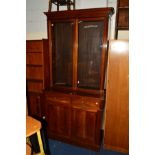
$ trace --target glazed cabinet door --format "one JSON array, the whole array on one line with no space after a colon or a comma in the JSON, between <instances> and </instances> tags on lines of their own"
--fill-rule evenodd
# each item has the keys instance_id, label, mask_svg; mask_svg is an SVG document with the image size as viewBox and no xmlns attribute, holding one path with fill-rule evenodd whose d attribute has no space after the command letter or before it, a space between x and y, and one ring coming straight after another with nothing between
<instances>
[{"instance_id":1,"label":"glazed cabinet door","mask_svg":"<svg viewBox=\"0 0 155 155\"><path fill-rule=\"evenodd\" d=\"M103 38L104 22L102 21L79 21L78 28L78 80L78 86L79 88L92 89L100 89L100 76L101 76L100 72L102 60L102 52Z\"/></svg>"},{"instance_id":2,"label":"glazed cabinet door","mask_svg":"<svg viewBox=\"0 0 155 155\"><path fill-rule=\"evenodd\" d=\"M51 30L53 35L52 36L52 66L53 84L56 85L68 87L70 87L72 86L72 82L73 62L73 52L72 54L73 46L73 37L74 23L70 21L64 21L66 22L61 21L63 22L53 22Z\"/></svg>"}]
</instances>

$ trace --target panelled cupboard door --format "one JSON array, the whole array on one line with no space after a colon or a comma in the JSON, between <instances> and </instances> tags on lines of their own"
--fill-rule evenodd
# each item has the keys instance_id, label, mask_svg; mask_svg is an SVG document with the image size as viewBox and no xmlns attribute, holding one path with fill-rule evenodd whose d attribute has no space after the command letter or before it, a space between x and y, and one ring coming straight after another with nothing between
<instances>
[{"instance_id":1,"label":"panelled cupboard door","mask_svg":"<svg viewBox=\"0 0 155 155\"><path fill-rule=\"evenodd\" d=\"M127 153L129 148L129 78L128 80L129 72L129 52L128 45L129 47L128 41L114 40L115 41L110 41L109 46L108 62L107 75L106 97L106 107L105 120L104 141L104 147L108 149L111 149Z\"/></svg>"},{"instance_id":2,"label":"panelled cupboard door","mask_svg":"<svg viewBox=\"0 0 155 155\"><path fill-rule=\"evenodd\" d=\"M72 138L74 141L78 141L78 142L87 144L91 146L92 145L99 145L99 140L101 124L101 119L100 121L101 115L101 111L99 108L99 104L100 100L97 98L88 97L76 95L74 96L72 96L72 122L71 120L72 125L71 130L72 134Z\"/></svg>"},{"instance_id":3,"label":"panelled cupboard door","mask_svg":"<svg viewBox=\"0 0 155 155\"><path fill-rule=\"evenodd\" d=\"M87 141L88 143L91 142L95 143L95 133L96 117L96 113L94 112L88 112L82 109L73 108L72 111L72 132L73 138L75 138L77 140ZM91 126L91 131L90 129Z\"/></svg>"},{"instance_id":4,"label":"panelled cupboard door","mask_svg":"<svg viewBox=\"0 0 155 155\"><path fill-rule=\"evenodd\" d=\"M70 129L71 131L70 127L71 117L71 111L70 107L61 105L58 104L53 102L54 103L49 103L47 107L47 115L48 115L47 119L48 125L48 129L51 135L55 135L62 136L66 138L70 137L70 131L71 133Z\"/></svg>"}]
</instances>

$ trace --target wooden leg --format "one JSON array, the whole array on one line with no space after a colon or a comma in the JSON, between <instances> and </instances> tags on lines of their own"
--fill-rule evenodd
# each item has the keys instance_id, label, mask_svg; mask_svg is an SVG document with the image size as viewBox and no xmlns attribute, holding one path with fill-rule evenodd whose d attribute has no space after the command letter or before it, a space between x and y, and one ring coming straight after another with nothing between
<instances>
[{"instance_id":1,"label":"wooden leg","mask_svg":"<svg viewBox=\"0 0 155 155\"><path fill-rule=\"evenodd\" d=\"M73 10L75 10L75 0L73 0Z\"/></svg>"},{"instance_id":2,"label":"wooden leg","mask_svg":"<svg viewBox=\"0 0 155 155\"><path fill-rule=\"evenodd\" d=\"M40 131L40 129L37 133L38 140L40 148L40 154L38 155L45 155L43 147L43 145L41 137Z\"/></svg>"},{"instance_id":3,"label":"wooden leg","mask_svg":"<svg viewBox=\"0 0 155 155\"><path fill-rule=\"evenodd\" d=\"M31 155L31 148L27 143L26 146L26 155Z\"/></svg>"},{"instance_id":4,"label":"wooden leg","mask_svg":"<svg viewBox=\"0 0 155 155\"><path fill-rule=\"evenodd\" d=\"M59 11L59 2L57 5L57 11Z\"/></svg>"},{"instance_id":5,"label":"wooden leg","mask_svg":"<svg viewBox=\"0 0 155 155\"><path fill-rule=\"evenodd\" d=\"M49 0L48 12L51 12L52 6L52 0Z\"/></svg>"}]
</instances>

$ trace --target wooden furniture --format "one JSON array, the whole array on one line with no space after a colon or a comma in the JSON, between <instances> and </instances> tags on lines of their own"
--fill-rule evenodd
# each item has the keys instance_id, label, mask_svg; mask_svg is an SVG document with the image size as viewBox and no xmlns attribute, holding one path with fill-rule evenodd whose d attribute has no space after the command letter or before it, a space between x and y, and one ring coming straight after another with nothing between
<instances>
[{"instance_id":1,"label":"wooden furniture","mask_svg":"<svg viewBox=\"0 0 155 155\"><path fill-rule=\"evenodd\" d=\"M117 4L116 15L116 24L115 35L116 40L118 36L118 31L121 30L129 30L129 0L117 0Z\"/></svg>"},{"instance_id":2,"label":"wooden furniture","mask_svg":"<svg viewBox=\"0 0 155 155\"><path fill-rule=\"evenodd\" d=\"M119 151L126 153L129 151L129 49L129 45L128 41L120 40L114 40L109 42L108 64L107 72L107 76L106 97L106 106L105 119L104 140L104 147L108 149L111 149Z\"/></svg>"},{"instance_id":3,"label":"wooden furniture","mask_svg":"<svg viewBox=\"0 0 155 155\"><path fill-rule=\"evenodd\" d=\"M31 155L31 148L27 143L26 146L26 155Z\"/></svg>"},{"instance_id":4,"label":"wooden furniture","mask_svg":"<svg viewBox=\"0 0 155 155\"><path fill-rule=\"evenodd\" d=\"M57 7L57 11L59 11L59 7L62 6L67 6L67 10L71 10L71 6L73 6L73 10L75 10L75 0L49 0L49 7L48 11L51 12L52 7L52 3L56 5Z\"/></svg>"},{"instance_id":5,"label":"wooden furniture","mask_svg":"<svg viewBox=\"0 0 155 155\"><path fill-rule=\"evenodd\" d=\"M30 103L28 101L29 107L30 105L29 111L30 115L41 117L44 115L43 112L44 111L42 105L43 107L42 100L42 91L47 84L46 83L44 79L46 78L46 74L45 76L44 68L47 66L44 66L44 62L47 55L48 47L48 43L47 39L42 39L44 40L27 40L26 43L26 76L28 92Z\"/></svg>"},{"instance_id":6,"label":"wooden furniture","mask_svg":"<svg viewBox=\"0 0 155 155\"><path fill-rule=\"evenodd\" d=\"M41 123L37 120L29 116L26 116L26 138L27 138L36 133L37 133L38 141L40 149L40 151L39 155L45 155L43 147L43 145L40 132L41 127Z\"/></svg>"},{"instance_id":7,"label":"wooden furniture","mask_svg":"<svg viewBox=\"0 0 155 155\"><path fill-rule=\"evenodd\" d=\"M104 86L106 63L107 54L108 24L109 18L113 13L113 8L98 8L96 9L90 9L74 10L54 12L46 12L48 32L49 48L49 56L44 62L46 67L44 70L46 77L45 81L47 84L44 93L44 103L46 106L45 113L48 124L48 134L50 138L61 140L73 144L96 150L99 150L101 142L101 132L102 114L104 106L105 96Z\"/></svg>"}]
</instances>

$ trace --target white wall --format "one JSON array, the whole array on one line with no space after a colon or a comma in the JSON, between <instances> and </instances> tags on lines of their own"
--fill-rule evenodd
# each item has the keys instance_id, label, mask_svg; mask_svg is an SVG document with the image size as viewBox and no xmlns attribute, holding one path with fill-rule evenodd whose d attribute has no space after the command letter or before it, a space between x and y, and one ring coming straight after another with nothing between
<instances>
[{"instance_id":1,"label":"white wall","mask_svg":"<svg viewBox=\"0 0 155 155\"><path fill-rule=\"evenodd\" d=\"M119 30L118 33L118 39L129 39L129 30Z\"/></svg>"},{"instance_id":2,"label":"white wall","mask_svg":"<svg viewBox=\"0 0 155 155\"><path fill-rule=\"evenodd\" d=\"M26 39L38 39L47 38L47 35L46 30L47 32L46 25L46 16L42 13L46 11L47 11L48 6L47 3L48 5L48 0L26 0Z\"/></svg>"},{"instance_id":3,"label":"white wall","mask_svg":"<svg viewBox=\"0 0 155 155\"><path fill-rule=\"evenodd\" d=\"M48 0L26 0L26 39L29 40L38 39L47 38L47 28L46 17L43 12L47 12L48 8ZM107 7L112 7L116 8L116 1L118 0L76 0L76 9L93 8ZM111 27L110 38L112 38L114 37L115 23L115 15L113 15L112 18L111 23ZM56 6L54 4L52 10L56 10ZM64 10L66 9L66 7L62 7L59 9Z\"/></svg>"}]
</instances>

